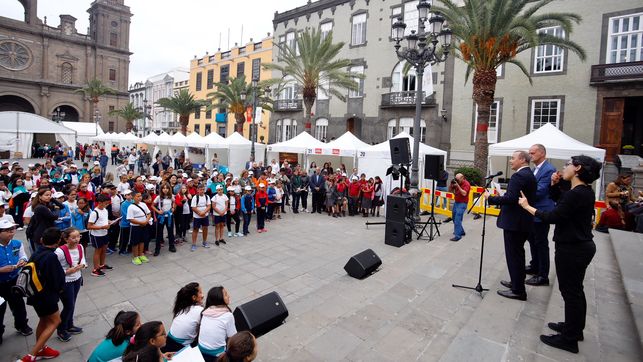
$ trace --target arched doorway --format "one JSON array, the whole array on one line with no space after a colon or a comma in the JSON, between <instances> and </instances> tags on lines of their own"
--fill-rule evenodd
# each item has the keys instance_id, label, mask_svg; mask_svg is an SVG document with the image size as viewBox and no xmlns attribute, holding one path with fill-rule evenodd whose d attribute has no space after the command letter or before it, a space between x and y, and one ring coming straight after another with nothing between
<instances>
[{"instance_id":1,"label":"arched doorway","mask_svg":"<svg viewBox=\"0 0 643 362\"><path fill-rule=\"evenodd\" d=\"M346 120L346 131L353 133L356 137L361 138L361 134L362 122L361 118L357 117L352 117Z\"/></svg>"},{"instance_id":2,"label":"arched doorway","mask_svg":"<svg viewBox=\"0 0 643 362\"><path fill-rule=\"evenodd\" d=\"M50 119L54 120L54 116L61 117L59 121L74 122L79 122L80 116L79 118L79 113L76 108L70 105L59 105L53 109L50 115Z\"/></svg>"},{"instance_id":3,"label":"arched doorway","mask_svg":"<svg viewBox=\"0 0 643 362\"><path fill-rule=\"evenodd\" d=\"M17 111L29 113L36 113L34 108L32 104L26 99L19 96L11 95L4 95L0 97L0 112L5 111Z\"/></svg>"}]
</instances>

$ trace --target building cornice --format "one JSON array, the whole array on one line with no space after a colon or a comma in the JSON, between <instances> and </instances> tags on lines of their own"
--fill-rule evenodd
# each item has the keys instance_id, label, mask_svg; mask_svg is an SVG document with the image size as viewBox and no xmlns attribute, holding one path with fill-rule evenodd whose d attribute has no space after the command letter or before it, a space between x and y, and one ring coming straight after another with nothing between
<instances>
[{"instance_id":1,"label":"building cornice","mask_svg":"<svg viewBox=\"0 0 643 362\"><path fill-rule=\"evenodd\" d=\"M277 25L283 22L296 19L302 16L311 16L309 15L317 12L321 14L323 10L354 1L355 0L321 0L314 2L309 2L308 4L286 11L282 13L275 12L273 20L273 26L276 30Z\"/></svg>"},{"instance_id":2,"label":"building cornice","mask_svg":"<svg viewBox=\"0 0 643 362\"><path fill-rule=\"evenodd\" d=\"M48 87L61 89L65 89L73 91L79 90L83 88L83 85L73 84L68 84L48 81L42 80L38 80L23 78L18 78L6 77L0 76L0 83L4 82L13 83L20 83L29 85L33 86L34 85L41 87L43 86ZM117 91L117 93L112 95L119 96L128 96L128 92L124 91ZM79 95L83 95L79 93Z\"/></svg>"}]
</instances>

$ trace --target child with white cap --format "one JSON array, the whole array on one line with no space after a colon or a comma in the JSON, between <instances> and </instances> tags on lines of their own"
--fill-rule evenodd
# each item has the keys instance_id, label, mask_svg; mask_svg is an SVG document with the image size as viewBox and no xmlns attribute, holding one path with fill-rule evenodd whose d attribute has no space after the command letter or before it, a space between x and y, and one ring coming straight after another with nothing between
<instances>
[{"instance_id":1,"label":"child with white cap","mask_svg":"<svg viewBox=\"0 0 643 362\"><path fill-rule=\"evenodd\" d=\"M224 193L224 185L217 185L216 190L217 194L212 197L212 210L214 215L215 233L215 243L217 246L221 243L226 244L226 242L223 238L224 228L226 220L226 215L228 211L229 205L229 199Z\"/></svg>"}]
</instances>

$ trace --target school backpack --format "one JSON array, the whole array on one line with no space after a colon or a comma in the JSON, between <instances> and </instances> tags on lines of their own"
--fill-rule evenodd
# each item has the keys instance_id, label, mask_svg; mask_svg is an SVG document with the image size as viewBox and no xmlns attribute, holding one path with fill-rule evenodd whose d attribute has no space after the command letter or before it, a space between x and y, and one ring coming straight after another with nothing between
<instances>
[{"instance_id":1,"label":"school backpack","mask_svg":"<svg viewBox=\"0 0 643 362\"><path fill-rule=\"evenodd\" d=\"M74 266L72 260L71 255L69 249L66 245L61 245L60 248L63 252L66 261L69 266L72 267ZM79 254L79 260L78 264L80 264L83 258L83 246L79 244L77 246Z\"/></svg>"},{"instance_id":2,"label":"school backpack","mask_svg":"<svg viewBox=\"0 0 643 362\"><path fill-rule=\"evenodd\" d=\"M12 291L14 294L24 298L25 297L32 297L42 292L43 290L43 286L39 278L39 277L35 262L36 258L34 258L22 267L19 273L17 278L16 285L12 287Z\"/></svg>"}]
</instances>

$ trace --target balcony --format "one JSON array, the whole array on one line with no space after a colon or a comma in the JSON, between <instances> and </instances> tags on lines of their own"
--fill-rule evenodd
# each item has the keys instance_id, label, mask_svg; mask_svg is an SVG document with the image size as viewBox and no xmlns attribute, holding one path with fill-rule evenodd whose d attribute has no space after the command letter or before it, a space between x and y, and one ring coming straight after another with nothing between
<instances>
[{"instance_id":1,"label":"balcony","mask_svg":"<svg viewBox=\"0 0 643 362\"><path fill-rule=\"evenodd\" d=\"M281 100L276 100L273 108L275 112L288 112L303 111L303 101L300 99L283 99Z\"/></svg>"},{"instance_id":2,"label":"balcony","mask_svg":"<svg viewBox=\"0 0 643 362\"><path fill-rule=\"evenodd\" d=\"M404 107L415 107L416 103L416 96L417 92L413 91L404 91L400 92L394 92L382 94L381 108ZM433 95L426 97L424 96L426 93L422 92L423 98L422 102L423 106L428 106L436 104Z\"/></svg>"},{"instance_id":3,"label":"balcony","mask_svg":"<svg viewBox=\"0 0 643 362\"><path fill-rule=\"evenodd\" d=\"M643 61L633 62L606 64L592 65L591 72L590 85L597 85L609 83L617 83L637 81L643 81Z\"/></svg>"}]
</instances>

